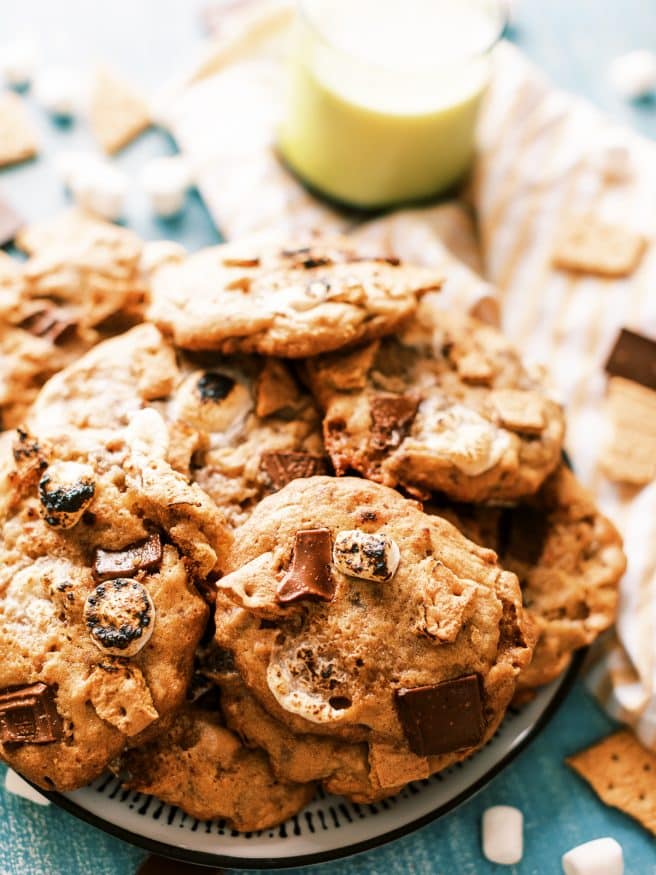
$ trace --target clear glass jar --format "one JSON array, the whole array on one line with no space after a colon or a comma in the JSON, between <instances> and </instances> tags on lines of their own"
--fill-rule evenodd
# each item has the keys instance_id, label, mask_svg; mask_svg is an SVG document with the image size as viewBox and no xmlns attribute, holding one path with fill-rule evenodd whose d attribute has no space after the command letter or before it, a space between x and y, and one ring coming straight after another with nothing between
<instances>
[{"instance_id":1,"label":"clear glass jar","mask_svg":"<svg viewBox=\"0 0 656 875\"><path fill-rule=\"evenodd\" d=\"M297 174L312 187L332 199L363 208L381 208L430 198L454 186L466 174L473 156L477 112L490 72L490 53L503 28L503 17L498 0L300 0L291 55L285 109L278 140L282 157Z\"/></svg>"}]
</instances>

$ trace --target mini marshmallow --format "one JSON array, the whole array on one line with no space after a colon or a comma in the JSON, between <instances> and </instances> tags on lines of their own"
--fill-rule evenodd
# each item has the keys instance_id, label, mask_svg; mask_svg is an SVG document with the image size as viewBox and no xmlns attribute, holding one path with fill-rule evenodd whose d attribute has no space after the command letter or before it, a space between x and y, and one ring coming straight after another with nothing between
<instances>
[{"instance_id":1,"label":"mini marshmallow","mask_svg":"<svg viewBox=\"0 0 656 875\"><path fill-rule=\"evenodd\" d=\"M12 769L8 769L5 778L5 787L8 792L27 800L43 806L47 806L51 803Z\"/></svg>"},{"instance_id":2,"label":"mini marshmallow","mask_svg":"<svg viewBox=\"0 0 656 875\"><path fill-rule=\"evenodd\" d=\"M107 162L96 152L80 150L62 150L55 155L53 163L56 174L60 179L64 186L71 188L74 177L78 174L91 171L98 166L106 166Z\"/></svg>"},{"instance_id":3,"label":"mini marshmallow","mask_svg":"<svg viewBox=\"0 0 656 875\"><path fill-rule=\"evenodd\" d=\"M638 99L647 95L656 89L656 54L650 51L641 49L632 51L617 57L612 62L609 69L609 78L612 86L619 95L628 100Z\"/></svg>"},{"instance_id":4,"label":"mini marshmallow","mask_svg":"<svg viewBox=\"0 0 656 875\"><path fill-rule=\"evenodd\" d=\"M623 875L624 869L622 847L616 840L610 837L604 837L580 845L567 852L562 858L562 865L565 875Z\"/></svg>"},{"instance_id":5,"label":"mini marshmallow","mask_svg":"<svg viewBox=\"0 0 656 875\"><path fill-rule=\"evenodd\" d=\"M31 84L38 61L38 49L35 41L29 38L20 38L6 45L0 51L0 72L8 86L16 87L25 87Z\"/></svg>"},{"instance_id":6,"label":"mini marshmallow","mask_svg":"<svg viewBox=\"0 0 656 875\"><path fill-rule=\"evenodd\" d=\"M35 98L42 108L56 118L71 118L81 113L83 98L79 75L73 70L63 67L50 67L39 73L36 79L34 88Z\"/></svg>"},{"instance_id":7,"label":"mini marshmallow","mask_svg":"<svg viewBox=\"0 0 656 875\"><path fill-rule=\"evenodd\" d=\"M168 217L177 214L183 207L186 193L191 183L191 172L188 162L181 156L177 155L154 159L144 166L141 176L142 187L148 198L152 210L159 216Z\"/></svg>"},{"instance_id":8,"label":"mini marshmallow","mask_svg":"<svg viewBox=\"0 0 656 875\"><path fill-rule=\"evenodd\" d=\"M512 806L500 805L487 808L483 815L482 822L482 844L484 856L492 862L507 865L514 865L522 860L523 850L523 813L518 809Z\"/></svg>"},{"instance_id":9,"label":"mini marshmallow","mask_svg":"<svg viewBox=\"0 0 656 875\"><path fill-rule=\"evenodd\" d=\"M123 215L128 189L128 178L124 173L109 164L100 161L96 164L92 163L79 169L73 173L70 187L75 201L81 208L110 221L116 221Z\"/></svg>"},{"instance_id":10,"label":"mini marshmallow","mask_svg":"<svg viewBox=\"0 0 656 875\"><path fill-rule=\"evenodd\" d=\"M617 136L610 136L599 144L593 155L593 163L603 180L610 184L621 184L630 180L634 174L634 167L629 148L624 141Z\"/></svg>"}]
</instances>

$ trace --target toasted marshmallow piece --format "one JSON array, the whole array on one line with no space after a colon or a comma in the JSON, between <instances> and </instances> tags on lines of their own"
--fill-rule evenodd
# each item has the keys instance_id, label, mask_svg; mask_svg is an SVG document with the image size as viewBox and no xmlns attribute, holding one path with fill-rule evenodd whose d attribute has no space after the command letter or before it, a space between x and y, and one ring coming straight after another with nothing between
<instances>
[{"instance_id":1,"label":"toasted marshmallow piece","mask_svg":"<svg viewBox=\"0 0 656 875\"><path fill-rule=\"evenodd\" d=\"M88 595L84 609L84 619L89 633L94 643L103 653L127 657L135 656L149 641L153 631L155 616L155 608L149 593L145 586L137 580L124 578L103 581Z\"/></svg>"},{"instance_id":2,"label":"toasted marshmallow piece","mask_svg":"<svg viewBox=\"0 0 656 875\"><path fill-rule=\"evenodd\" d=\"M614 90L622 97L628 100L638 99L652 93L656 88L656 54L647 50L641 49L632 51L617 57L612 61L609 70L609 79Z\"/></svg>"},{"instance_id":3,"label":"toasted marshmallow piece","mask_svg":"<svg viewBox=\"0 0 656 875\"><path fill-rule=\"evenodd\" d=\"M604 837L580 845L567 852L562 858L562 864L565 875L623 875L624 869L622 846L612 837Z\"/></svg>"},{"instance_id":4,"label":"toasted marshmallow piece","mask_svg":"<svg viewBox=\"0 0 656 875\"><path fill-rule=\"evenodd\" d=\"M128 188L128 178L123 172L103 161L91 162L73 173L70 184L71 191L78 206L103 218L110 221L117 221L123 214Z\"/></svg>"},{"instance_id":5,"label":"toasted marshmallow piece","mask_svg":"<svg viewBox=\"0 0 656 875\"><path fill-rule=\"evenodd\" d=\"M70 118L79 114L82 110L83 98L79 74L74 70L63 67L51 67L39 72L36 78L34 88L35 100L51 115L58 118Z\"/></svg>"},{"instance_id":6,"label":"toasted marshmallow piece","mask_svg":"<svg viewBox=\"0 0 656 875\"><path fill-rule=\"evenodd\" d=\"M141 185L149 201L152 211L163 217L167 217L177 214L182 209L187 191L191 183L191 172L189 164L183 156L174 155L154 159L146 164L141 175Z\"/></svg>"},{"instance_id":7,"label":"toasted marshmallow piece","mask_svg":"<svg viewBox=\"0 0 656 875\"><path fill-rule=\"evenodd\" d=\"M5 787L8 792L27 800L46 807L50 804L49 800L36 790L26 781L21 776L11 769L8 769L5 777Z\"/></svg>"},{"instance_id":8,"label":"toasted marshmallow piece","mask_svg":"<svg viewBox=\"0 0 656 875\"><path fill-rule=\"evenodd\" d=\"M74 462L59 461L52 464L47 468L39 483L39 492L42 516L50 526L65 529L75 526L93 500L95 490L93 470L90 466Z\"/></svg>"},{"instance_id":9,"label":"toasted marshmallow piece","mask_svg":"<svg viewBox=\"0 0 656 875\"><path fill-rule=\"evenodd\" d=\"M523 813L518 809L512 806L500 805L487 808L483 815L482 822L482 845L484 856L492 862L505 865L514 865L522 859L523 851Z\"/></svg>"},{"instance_id":10,"label":"toasted marshmallow piece","mask_svg":"<svg viewBox=\"0 0 656 875\"><path fill-rule=\"evenodd\" d=\"M338 570L346 575L372 581L389 581L397 571L400 559L400 550L395 541L384 533L367 533L356 529L340 531L336 536L333 551L333 563Z\"/></svg>"},{"instance_id":11,"label":"toasted marshmallow piece","mask_svg":"<svg viewBox=\"0 0 656 875\"><path fill-rule=\"evenodd\" d=\"M84 150L66 149L57 152L53 159L53 163L55 172L64 186L70 189L75 176L83 172L89 168L94 168L101 164L105 163L101 156L94 152Z\"/></svg>"},{"instance_id":12,"label":"toasted marshmallow piece","mask_svg":"<svg viewBox=\"0 0 656 875\"><path fill-rule=\"evenodd\" d=\"M253 399L249 389L230 375L219 370L204 371L200 370L193 372L181 385L170 403L170 414L172 418L180 420L193 427L217 435L233 432L235 428L240 428L246 418L253 408Z\"/></svg>"},{"instance_id":13,"label":"toasted marshmallow piece","mask_svg":"<svg viewBox=\"0 0 656 875\"><path fill-rule=\"evenodd\" d=\"M4 46L0 50L0 72L7 85L14 87L25 87L31 83L38 63L38 48L36 42L29 38L19 38Z\"/></svg>"}]
</instances>

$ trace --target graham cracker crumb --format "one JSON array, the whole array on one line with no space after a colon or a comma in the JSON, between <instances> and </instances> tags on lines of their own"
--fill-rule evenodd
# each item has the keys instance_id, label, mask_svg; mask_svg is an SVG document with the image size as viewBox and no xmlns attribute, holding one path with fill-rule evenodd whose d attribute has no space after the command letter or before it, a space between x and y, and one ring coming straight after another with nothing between
<instances>
[{"instance_id":1,"label":"graham cracker crumb","mask_svg":"<svg viewBox=\"0 0 656 875\"><path fill-rule=\"evenodd\" d=\"M90 122L93 133L105 152L112 154L120 150L145 130L151 123L147 102L131 84L110 70L102 68L97 71L91 99L90 112Z\"/></svg>"},{"instance_id":2,"label":"graham cracker crumb","mask_svg":"<svg viewBox=\"0 0 656 875\"><path fill-rule=\"evenodd\" d=\"M609 381L607 404L607 411L612 424L612 436L600 459L600 467L610 480L641 486L651 482L656 476L656 392L632 381L619 377L612 377Z\"/></svg>"},{"instance_id":3,"label":"graham cracker crumb","mask_svg":"<svg viewBox=\"0 0 656 875\"><path fill-rule=\"evenodd\" d=\"M567 764L590 784L602 801L609 806L615 807L637 820L656 835L656 754L642 746L630 730L620 730L589 748L567 759Z\"/></svg>"},{"instance_id":4,"label":"graham cracker crumb","mask_svg":"<svg viewBox=\"0 0 656 875\"><path fill-rule=\"evenodd\" d=\"M621 227L608 224L590 215L573 217L567 220L552 252L552 263L556 267L571 271L611 278L629 276L638 266L646 247L646 240L639 234Z\"/></svg>"},{"instance_id":5,"label":"graham cracker crumb","mask_svg":"<svg viewBox=\"0 0 656 875\"><path fill-rule=\"evenodd\" d=\"M38 149L38 142L35 130L28 116L23 101L17 94L7 91L0 94L0 167L27 160L36 156Z\"/></svg>"}]
</instances>

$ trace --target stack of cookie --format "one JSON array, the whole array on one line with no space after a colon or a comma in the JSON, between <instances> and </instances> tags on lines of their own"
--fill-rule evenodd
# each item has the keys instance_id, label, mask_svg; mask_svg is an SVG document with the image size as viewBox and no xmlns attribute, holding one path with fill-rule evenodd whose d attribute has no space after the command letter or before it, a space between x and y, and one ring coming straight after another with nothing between
<instances>
[{"instance_id":1,"label":"stack of cookie","mask_svg":"<svg viewBox=\"0 0 656 875\"><path fill-rule=\"evenodd\" d=\"M0 749L3 759L44 789L80 787L111 767L130 787L159 796L201 819L224 817L240 830L261 829L285 819L308 802L319 785L359 802L380 799L473 753L493 735L511 701L560 674L574 653L612 623L624 559L618 534L562 462L564 413L509 343L493 327L438 307L441 276L353 249L347 240L314 237L300 244L262 238L212 248L186 258L166 247L132 259L132 278L110 271L111 257L53 289L41 285L40 297L87 313L93 288L99 302L113 301L108 318L89 326L85 352L49 378L32 403L39 379L32 376L25 399L6 391L5 425L21 424L0 436L0 646ZM25 269L16 270L14 312L35 297Z\"/></svg>"}]
</instances>

